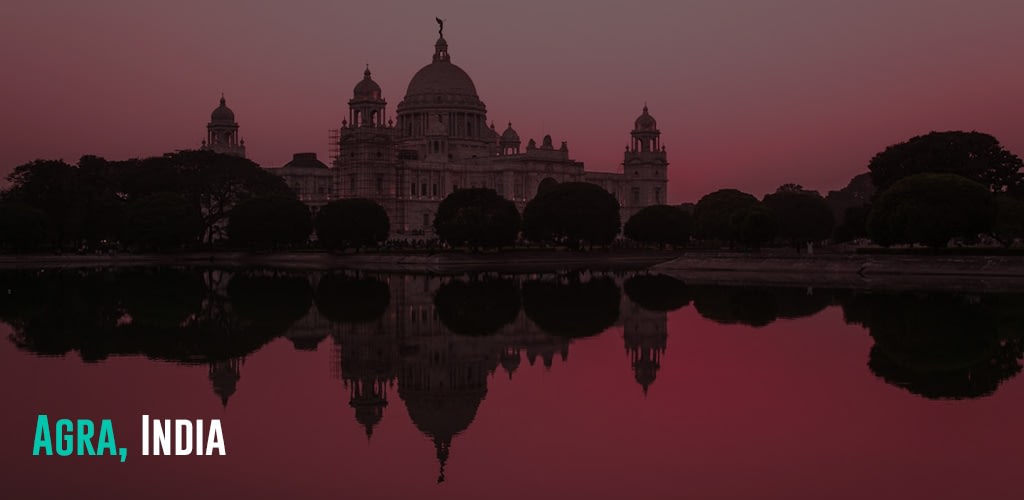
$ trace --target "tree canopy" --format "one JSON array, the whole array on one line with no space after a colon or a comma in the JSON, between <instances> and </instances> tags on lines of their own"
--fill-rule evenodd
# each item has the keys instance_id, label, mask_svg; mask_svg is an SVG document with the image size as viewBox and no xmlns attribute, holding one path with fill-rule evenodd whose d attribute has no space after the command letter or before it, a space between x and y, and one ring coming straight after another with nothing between
<instances>
[{"instance_id":1,"label":"tree canopy","mask_svg":"<svg viewBox=\"0 0 1024 500\"><path fill-rule=\"evenodd\" d=\"M759 203L734 214L732 223L736 236L736 241L741 244L755 249L773 240L777 234L779 225L777 217L773 211Z\"/></svg>"},{"instance_id":2,"label":"tree canopy","mask_svg":"<svg viewBox=\"0 0 1024 500\"><path fill-rule=\"evenodd\" d=\"M528 203L523 214L523 226L524 236L533 241L554 242L563 242L574 249L585 243L603 245L611 243L619 232L621 223L618 202L615 197L597 185L583 182L570 182L553 185Z\"/></svg>"},{"instance_id":3,"label":"tree canopy","mask_svg":"<svg viewBox=\"0 0 1024 500\"><path fill-rule=\"evenodd\" d=\"M693 216L677 206L659 205L653 205L640 210L627 221L624 227L624 235L632 240L643 243L651 243L661 245L684 245L689 242L693 225Z\"/></svg>"},{"instance_id":4,"label":"tree canopy","mask_svg":"<svg viewBox=\"0 0 1024 500\"><path fill-rule=\"evenodd\" d=\"M994 192L1017 191L1021 188L1022 176L1021 170L1024 164L1020 158L1003 148L997 139L990 135L979 132L947 131L928 133L888 147L873 157L868 166L874 183L880 190L890 186L903 178L922 173L945 173L956 174L979 183Z\"/></svg>"},{"instance_id":5,"label":"tree canopy","mask_svg":"<svg viewBox=\"0 0 1024 500\"><path fill-rule=\"evenodd\" d=\"M246 200L240 203L231 210L227 228L229 241L233 245L249 249L276 249L280 247L306 243L312 230L312 223L308 207L294 198L260 197Z\"/></svg>"},{"instance_id":6,"label":"tree canopy","mask_svg":"<svg viewBox=\"0 0 1024 500\"><path fill-rule=\"evenodd\" d=\"M825 200L815 193L806 191L780 191L766 195L762 203L775 214L778 222L778 237L788 239L795 244L806 241L824 240L831 235L834 224L833 214Z\"/></svg>"},{"instance_id":7,"label":"tree canopy","mask_svg":"<svg viewBox=\"0 0 1024 500\"><path fill-rule=\"evenodd\" d=\"M955 237L972 238L991 229L995 211L991 193L982 185L955 174L918 174L898 181L879 195L868 216L867 229L872 240L883 246L902 243L919 243L934 247L944 247L950 239Z\"/></svg>"},{"instance_id":8,"label":"tree canopy","mask_svg":"<svg viewBox=\"0 0 1024 500\"><path fill-rule=\"evenodd\" d=\"M390 229L390 222L387 214L383 207L371 200L357 198L333 201L321 208L316 217L315 223L317 238L327 250L343 250L350 247L358 248L378 244L387 240Z\"/></svg>"},{"instance_id":9,"label":"tree canopy","mask_svg":"<svg viewBox=\"0 0 1024 500\"><path fill-rule=\"evenodd\" d=\"M694 209L694 215L695 235L700 238L727 241L735 241L738 236L737 229L734 223L734 216L759 203L754 196L735 189L722 189L706 195L699 200Z\"/></svg>"},{"instance_id":10,"label":"tree canopy","mask_svg":"<svg viewBox=\"0 0 1024 500\"><path fill-rule=\"evenodd\" d=\"M498 195L496 191L484 188L459 189L447 196L439 205L433 225L438 238L452 246L468 246L472 248L509 246L514 244L518 235L520 224L520 215L514 203Z\"/></svg>"},{"instance_id":11,"label":"tree canopy","mask_svg":"<svg viewBox=\"0 0 1024 500\"><path fill-rule=\"evenodd\" d=\"M0 249L16 252L29 252L39 250L45 245L49 238L49 220L47 214L41 210L20 202L1 202L0 207Z\"/></svg>"},{"instance_id":12,"label":"tree canopy","mask_svg":"<svg viewBox=\"0 0 1024 500\"><path fill-rule=\"evenodd\" d=\"M157 193L139 198L130 203L127 208L125 220L124 239L126 243L137 246L143 250L170 250L196 243L203 229L202 216L197 205L192 204L181 195L173 193Z\"/></svg>"}]
</instances>

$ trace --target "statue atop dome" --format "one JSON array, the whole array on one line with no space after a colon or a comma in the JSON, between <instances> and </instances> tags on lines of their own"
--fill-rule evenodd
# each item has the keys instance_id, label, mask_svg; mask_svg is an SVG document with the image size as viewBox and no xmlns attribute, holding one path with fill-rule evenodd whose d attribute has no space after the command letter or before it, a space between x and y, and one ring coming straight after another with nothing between
<instances>
[{"instance_id":1,"label":"statue atop dome","mask_svg":"<svg viewBox=\"0 0 1024 500\"><path fill-rule=\"evenodd\" d=\"M439 37L443 38L443 32L444 20L440 19L441 18L435 17L437 24L438 22L439 30Z\"/></svg>"}]
</instances>

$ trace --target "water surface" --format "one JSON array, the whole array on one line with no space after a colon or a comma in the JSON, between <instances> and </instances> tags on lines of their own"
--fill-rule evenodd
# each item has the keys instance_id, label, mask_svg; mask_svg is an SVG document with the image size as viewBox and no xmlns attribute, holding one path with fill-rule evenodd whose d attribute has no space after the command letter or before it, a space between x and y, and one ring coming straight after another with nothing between
<instances>
[{"instance_id":1,"label":"water surface","mask_svg":"<svg viewBox=\"0 0 1024 500\"><path fill-rule=\"evenodd\" d=\"M76 496L182 498L656 498L1019 498L1024 389L1020 379L1024 301L1016 295L697 286L647 273L574 272L531 275L420 276L262 270L140 268L117 270L55 270L0 273L5 407L0 458L9 498ZM113 419L119 444L131 450L126 464L107 457L31 457L35 420L38 413L74 418ZM222 419L228 451L227 457L139 457L141 414L163 418Z\"/></svg>"}]
</instances>

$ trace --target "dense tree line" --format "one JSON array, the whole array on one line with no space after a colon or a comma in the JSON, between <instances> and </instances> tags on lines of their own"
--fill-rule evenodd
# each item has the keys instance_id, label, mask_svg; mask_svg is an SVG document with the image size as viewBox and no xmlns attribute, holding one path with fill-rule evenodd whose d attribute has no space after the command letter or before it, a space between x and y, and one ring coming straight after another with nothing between
<instances>
[{"instance_id":1,"label":"dense tree line","mask_svg":"<svg viewBox=\"0 0 1024 500\"><path fill-rule=\"evenodd\" d=\"M830 241L843 242L868 237L880 245L913 244L941 247L954 240L970 242L985 234L1007 244L1024 237L1024 178L1021 159L1003 148L993 136L977 132L933 132L887 147L871 159L868 172L854 177L846 187L824 196L795 184L785 184L761 199L736 189L722 189L705 195L695 204L647 206L624 221L620 220L620 207L616 197L594 183L543 181L520 215L515 204L487 188L457 189L441 202L431 224L439 242L450 248L498 249L522 242L579 249L610 245L621 234L636 244L678 248L696 242L700 245L754 250L767 245L789 245L799 250L809 243ZM39 160L16 167L8 178L11 186L0 194L0 251L20 252L118 248L140 251L165 251L223 246L253 250L271 250L304 247L313 239L329 251L369 248L387 242L392 228L385 209L372 200L348 199L331 202L314 214L296 198L283 180L247 159L201 151L182 151L151 158L116 161L85 155L74 166L59 160Z\"/></svg>"}]
</instances>

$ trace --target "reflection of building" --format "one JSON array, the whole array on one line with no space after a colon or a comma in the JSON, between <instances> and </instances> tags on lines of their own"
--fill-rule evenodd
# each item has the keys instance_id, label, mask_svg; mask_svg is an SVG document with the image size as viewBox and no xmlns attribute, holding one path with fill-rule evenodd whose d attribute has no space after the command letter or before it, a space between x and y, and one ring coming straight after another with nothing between
<instances>
[{"instance_id":1,"label":"reflection of building","mask_svg":"<svg viewBox=\"0 0 1024 500\"><path fill-rule=\"evenodd\" d=\"M510 124L501 134L487 121L486 110L469 75L451 61L446 39L438 38L432 61L411 78L403 100L396 106L397 122L385 119L386 103L380 86L372 78L368 67L354 88L348 115L332 138L331 168L312 171L286 167L271 170L285 179L308 205L317 207L337 198L370 198L386 208L394 232L431 232L433 216L440 201L456 189L480 187L493 189L523 209L542 181L549 178L560 182L585 181L597 184L616 196L621 204L623 220L643 206L666 203L668 162L656 123L645 105L642 113L635 121L631 141L627 147L620 173L585 172L583 164L570 158L566 141L556 146L550 136L544 136L539 145L531 138L523 148L520 137ZM334 189L320 187L329 174Z\"/></svg>"},{"instance_id":2,"label":"reflection of building","mask_svg":"<svg viewBox=\"0 0 1024 500\"><path fill-rule=\"evenodd\" d=\"M215 393L221 400L222 406L226 407L230 396L234 394L237 388L237 384L240 379L240 367L243 362L243 358L235 358L224 361L218 361L209 364L209 377Z\"/></svg>"},{"instance_id":3,"label":"reflection of building","mask_svg":"<svg viewBox=\"0 0 1024 500\"><path fill-rule=\"evenodd\" d=\"M207 137L202 143L202 150L237 156L245 157L245 145L244 140L240 139L238 132L239 126L231 109L226 106L226 100L222 94L219 106L212 112L210 121L207 126Z\"/></svg>"},{"instance_id":4,"label":"reflection of building","mask_svg":"<svg viewBox=\"0 0 1024 500\"><path fill-rule=\"evenodd\" d=\"M648 311L634 304L624 296L621 307L623 312L622 321L624 342L636 380L641 386L646 396L649 386L653 383L660 368L661 358L664 354L667 346L667 314L662 311Z\"/></svg>"}]
</instances>

